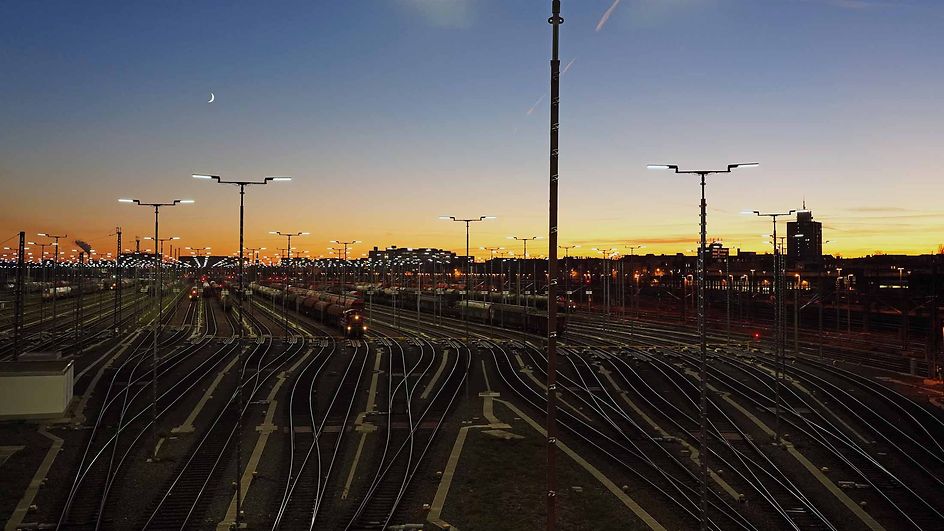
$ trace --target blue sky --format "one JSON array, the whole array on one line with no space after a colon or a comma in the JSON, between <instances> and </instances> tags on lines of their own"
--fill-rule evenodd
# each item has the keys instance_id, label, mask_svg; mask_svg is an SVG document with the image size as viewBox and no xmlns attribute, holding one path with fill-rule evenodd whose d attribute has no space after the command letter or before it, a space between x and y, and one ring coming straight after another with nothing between
<instances>
[{"instance_id":1,"label":"blue sky","mask_svg":"<svg viewBox=\"0 0 944 531\"><path fill-rule=\"evenodd\" d=\"M352 0L343 2L1 2L0 15L0 176L5 184L0 232L60 230L95 239L117 225L146 234L149 216L113 202L119 195L153 199L193 196L199 203L166 216L166 231L180 233L187 245L235 249L235 192L188 178L192 170L241 177L290 173L296 181L250 192L249 243L276 247L267 230L311 230L307 249L322 255L329 239L362 239L368 245L439 245L455 249L464 241L457 228L435 220L439 214L499 216L477 232L477 245L503 245L507 234L546 234L549 3L529 0ZM562 81L561 239L591 245L641 241L657 251L685 250L697 239L697 184L689 179L644 170L649 161L712 167L743 161L760 161L761 168L714 179L709 184L710 235L747 249L759 249L766 224L737 214L745 208L797 208L804 197L840 253L928 252L940 244L944 114L944 2L929 0L621 0L597 32L611 0L564 0L561 55L569 68Z\"/></svg>"}]
</instances>

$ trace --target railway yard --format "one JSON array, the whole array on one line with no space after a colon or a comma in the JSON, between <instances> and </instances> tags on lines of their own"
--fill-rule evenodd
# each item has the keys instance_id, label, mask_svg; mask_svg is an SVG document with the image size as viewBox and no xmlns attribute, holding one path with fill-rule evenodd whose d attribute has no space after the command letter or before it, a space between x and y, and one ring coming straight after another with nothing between
<instances>
[{"instance_id":1,"label":"railway yard","mask_svg":"<svg viewBox=\"0 0 944 531\"><path fill-rule=\"evenodd\" d=\"M177 285L164 293L154 381L154 300L138 290L123 297L118 317L108 292L59 302L56 315L39 297L26 301L24 337L30 351L61 351L74 364L74 396L63 418L0 421L0 518L11 529L228 529L240 511L244 527L255 529L538 529L544 523L544 421L547 363L541 335L451 316L370 302L357 317L366 319L364 337L345 335L340 313L282 304L277 290L259 288L240 315L232 303ZM730 341L714 328L709 336L709 529L940 529L944 524L944 397L935 382L907 374L907 364L880 342L864 344L831 340L821 354L819 337L804 336L799 355L787 354L783 389L777 392L771 345L740 334ZM698 334L673 322L623 319L582 312L567 314L559 366L559 514L561 529L690 529L699 527ZM4 340L0 356L11 357L10 340Z\"/></svg>"}]
</instances>

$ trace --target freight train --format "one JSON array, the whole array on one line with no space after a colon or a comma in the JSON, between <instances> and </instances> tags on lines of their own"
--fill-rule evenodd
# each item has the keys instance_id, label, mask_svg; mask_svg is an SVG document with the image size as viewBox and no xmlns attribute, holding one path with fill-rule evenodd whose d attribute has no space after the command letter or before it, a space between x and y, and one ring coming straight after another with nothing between
<instances>
[{"instance_id":1,"label":"freight train","mask_svg":"<svg viewBox=\"0 0 944 531\"><path fill-rule=\"evenodd\" d=\"M253 291L274 302L278 305L285 304L286 308L290 309L324 324L338 329L343 332L346 338L355 339L363 337L368 330L368 326L363 311L363 299L358 296L337 294L312 290L296 287L290 287L285 290L282 284L274 283L266 285L253 282L250 287Z\"/></svg>"},{"instance_id":2,"label":"freight train","mask_svg":"<svg viewBox=\"0 0 944 531\"><path fill-rule=\"evenodd\" d=\"M451 289L439 290L439 293L423 290L419 294L413 289L386 288L373 290L371 297L373 302L406 310L416 310L418 305L421 312L431 313L440 312L444 315L461 319L467 314L471 321L492 326L517 330L521 330L540 335L546 334L548 325L547 296L522 296L521 301L528 301L529 306L510 304L515 301L515 296L492 292L476 292L470 293L471 300L466 304L462 291ZM556 330L558 335L562 335L566 327L565 301L559 299ZM492 302L504 299L509 303ZM488 302L481 300L489 298Z\"/></svg>"}]
</instances>

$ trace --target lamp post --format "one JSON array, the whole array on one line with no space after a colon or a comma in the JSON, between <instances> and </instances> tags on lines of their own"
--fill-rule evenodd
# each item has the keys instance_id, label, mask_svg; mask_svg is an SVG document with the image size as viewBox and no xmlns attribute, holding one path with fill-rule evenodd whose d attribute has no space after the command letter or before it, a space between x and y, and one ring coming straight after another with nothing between
<instances>
[{"instance_id":1,"label":"lamp post","mask_svg":"<svg viewBox=\"0 0 944 531\"><path fill-rule=\"evenodd\" d=\"M158 438L157 423L157 376L158 354L158 338L161 331L162 309L159 303L153 327L152 372L151 384L152 398L151 410L152 418L152 429L153 441L155 445L151 460L157 460L157 442ZM161 262L158 245L159 237L159 216L161 207L172 207L181 204L193 204L194 200L184 199L175 199L168 203L149 203L143 202L138 199L118 199L122 203L128 203L153 208L154 214L154 234L152 238L155 242L154 257L154 286L156 290L161 268Z\"/></svg>"},{"instance_id":2,"label":"lamp post","mask_svg":"<svg viewBox=\"0 0 944 531\"><path fill-rule=\"evenodd\" d=\"M113 320L114 332L116 336L119 332L119 328L121 320L122 290L123 290L122 282L121 257L122 235L121 226L117 226L114 234L116 237L115 272L115 283L114 288L115 292L114 299Z\"/></svg>"},{"instance_id":3,"label":"lamp post","mask_svg":"<svg viewBox=\"0 0 944 531\"><path fill-rule=\"evenodd\" d=\"M700 177L701 198L700 205L700 246L697 259L699 277L698 294L698 322L701 360L700 367L700 399L699 403L700 415L700 460L702 477L701 486L701 530L707 529L709 519L708 508L708 443L707 420L708 391L707 384L708 373L707 368L707 348L705 314L705 250L707 246L706 238L707 213L707 205L705 197L706 176L710 174L730 173L737 168L756 167L759 163L738 163L729 165L723 170L693 170L681 171L677 165L649 165L648 168L672 170L678 174L694 174Z\"/></svg>"},{"instance_id":4,"label":"lamp post","mask_svg":"<svg viewBox=\"0 0 944 531\"><path fill-rule=\"evenodd\" d=\"M564 250L565 256L564 255L565 263L564 267L565 271L564 279L565 281L565 290L566 302L565 313L570 313L571 301L571 291L569 287L570 268L569 263L569 249L580 248L579 243L567 246L558 246L559 248Z\"/></svg>"},{"instance_id":5,"label":"lamp post","mask_svg":"<svg viewBox=\"0 0 944 531\"><path fill-rule=\"evenodd\" d=\"M608 329L610 316L610 301L611 297L610 288L610 280L612 271L610 262L616 253L616 247L608 249L592 248L592 250L599 253L603 256L605 268L604 271L606 279L604 284L601 287L603 288L605 300L605 320L604 331Z\"/></svg>"},{"instance_id":6,"label":"lamp post","mask_svg":"<svg viewBox=\"0 0 944 531\"><path fill-rule=\"evenodd\" d=\"M44 285L46 280L45 267L45 247L54 245L53 242L40 243L40 242L29 241L28 244L40 246L41 250L40 257L40 264L42 269L41 274L41 285ZM42 297L40 297L40 329L42 329L42 325L44 324L45 308L42 302ZM56 293L54 289L52 293Z\"/></svg>"},{"instance_id":7,"label":"lamp post","mask_svg":"<svg viewBox=\"0 0 944 531\"><path fill-rule=\"evenodd\" d=\"M259 252L266 249L266 247L261 247L257 248L247 248L244 250L249 252L250 260L252 265L251 282L257 281L259 262ZM247 290L247 294L249 302L250 312L250 318L253 319L254 312L253 291L251 290Z\"/></svg>"},{"instance_id":8,"label":"lamp post","mask_svg":"<svg viewBox=\"0 0 944 531\"><path fill-rule=\"evenodd\" d=\"M158 294L158 307L162 309L163 293L163 267L161 267L157 285L156 287ZM155 245L156 249L159 244L159 253L161 258L161 262L163 265L164 255L164 242L176 240L180 239L179 235L167 238L161 238ZM152 240L155 238L149 237L145 237L144 240Z\"/></svg>"},{"instance_id":9,"label":"lamp post","mask_svg":"<svg viewBox=\"0 0 944 531\"><path fill-rule=\"evenodd\" d=\"M269 234L287 237L287 254L290 263L293 263L291 255L292 250L291 243L291 239L298 236L309 235L309 232L293 232L269 231ZM286 341L289 333L288 327L287 310L285 305L285 301L287 296L288 280L288 273L286 272L285 282L283 282L283 297L282 301L283 309L283 321ZM292 267L288 263L286 267Z\"/></svg>"},{"instance_id":10,"label":"lamp post","mask_svg":"<svg viewBox=\"0 0 944 531\"><path fill-rule=\"evenodd\" d=\"M507 239L510 239L523 242L523 253L522 257L524 260L528 259L527 247L528 241L543 239L541 236L524 237L514 236L507 236ZM520 306L521 298L521 261L516 259L517 265L517 298L516 303ZM523 336L525 343L527 340L527 326L529 315L529 305L527 297L525 300L525 315L523 331Z\"/></svg>"},{"instance_id":11,"label":"lamp post","mask_svg":"<svg viewBox=\"0 0 944 531\"><path fill-rule=\"evenodd\" d=\"M495 216L489 216L483 215L476 218L458 218L454 216L440 216L439 219L465 223L466 233L466 264L465 291L465 305L463 316L465 322L466 342L471 355L470 334L468 316L469 310L468 305L469 301L470 281L472 257L470 256L469 241L470 224L474 222L482 222L486 220L496 219Z\"/></svg>"},{"instance_id":12,"label":"lamp post","mask_svg":"<svg viewBox=\"0 0 944 531\"><path fill-rule=\"evenodd\" d=\"M343 301L344 297L344 286L346 279L346 272L348 261L348 247L358 243L363 243L359 240L353 240L348 242L336 240L331 240L330 243L339 245L343 245L343 259L341 275L341 287L340 294Z\"/></svg>"},{"instance_id":13,"label":"lamp post","mask_svg":"<svg viewBox=\"0 0 944 531\"><path fill-rule=\"evenodd\" d=\"M775 441L779 443L781 438L780 425L781 380L784 367L783 355L782 304L782 286L781 258L777 240L777 218L792 215L796 212L795 208L785 212L763 213L757 210L744 213L749 214L753 213L759 217L769 217L772 222L772 233L774 268L773 266L775 302Z\"/></svg>"},{"instance_id":14,"label":"lamp post","mask_svg":"<svg viewBox=\"0 0 944 531\"><path fill-rule=\"evenodd\" d=\"M635 287L633 300L634 312L634 319L639 320L639 299L640 293L639 284L640 274L634 270ZM625 247L630 250L630 268L633 269L634 258L636 250L646 248L646 245L626 245ZM634 329L634 321L630 321L631 328L630 328L632 336ZM626 304L624 300L622 304Z\"/></svg>"},{"instance_id":15,"label":"lamp post","mask_svg":"<svg viewBox=\"0 0 944 531\"><path fill-rule=\"evenodd\" d=\"M59 239L69 237L66 235L56 235L48 233L38 233L37 235L53 239L54 241L52 245L54 249L54 255L52 277L52 299L53 303L52 318L52 328L54 331L56 327L55 322L58 316L57 313L57 282L59 247Z\"/></svg>"},{"instance_id":16,"label":"lamp post","mask_svg":"<svg viewBox=\"0 0 944 531\"><path fill-rule=\"evenodd\" d=\"M491 298L493 269L492 262L494 258L495 253L505 249L505 247L480 247L480 250L486 250L489 252L488 271L488 278L487 295L483 297L483 301L487 301L488 298Z\"/></svg>"},{"instance_id":17,"label":"lamp post","mask_svg":"<svg viewBox=\"0 0 944 531\"><path fill-rule=\"evenodd\" d=\"M239 251L238 280L239 296L237 300L237 309L239 321L239 331L240 345L242 345L244 323L243 322L242 300L243 296L244 252L244 207L245 187L253 185L263 185L273 182L290 181L292 177L282 176L267 176L261 181L235 181L223 180L219 175L201 174L191 174L194 179L213 180L220 184L233 185L239 188L240 201L239 210ZM236 520L237 528L239 523L239 498L237 495L237 516Z\"/></svg>"}]
</instances>

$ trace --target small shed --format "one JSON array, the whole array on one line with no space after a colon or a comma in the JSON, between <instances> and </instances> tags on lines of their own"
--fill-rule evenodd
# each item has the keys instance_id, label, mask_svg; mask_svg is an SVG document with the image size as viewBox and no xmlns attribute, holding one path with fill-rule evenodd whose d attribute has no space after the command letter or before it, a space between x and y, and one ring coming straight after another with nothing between
<instances>
[{"instance_id":1,"label":"small shed","mask_svg":"<svg viewBox=\"0 0 944 531\"><path fill-rule=\"evenodd\" d=\"M22 419L59 417L63 415L73 397L74 365L72 359L52 359L44 360L9 361L0 363L0 419Z\"/></svg>"}]
</instances>

